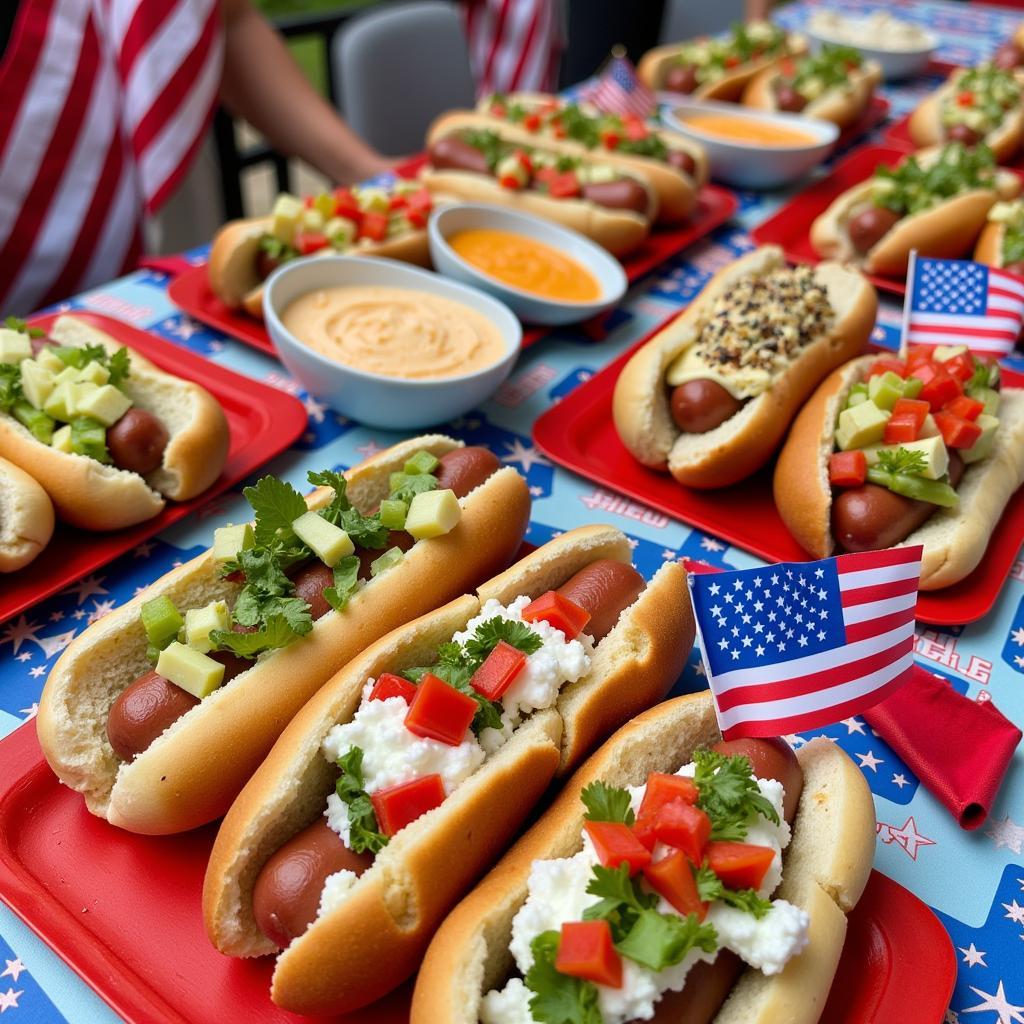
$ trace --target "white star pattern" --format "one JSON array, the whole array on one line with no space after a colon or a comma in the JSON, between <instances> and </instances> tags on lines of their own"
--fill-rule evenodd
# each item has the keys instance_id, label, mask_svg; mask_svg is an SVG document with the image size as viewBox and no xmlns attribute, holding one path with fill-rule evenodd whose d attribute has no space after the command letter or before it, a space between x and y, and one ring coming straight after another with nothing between
<instances>
[{"instance_id":1,"label":"white star pattern","mask_svg":"<svg viewBox=\"0 0 1024 1024\"><path fill-rule=\"evenodd\" d=\"M712 552L718 552L724 550L725 545L711 537L703 537L700 544L703 549Z\"/></svg>"},{"instance_id":2,"label":"white star pattern","mask_svg":"<svg viewBox=\"0 0 1024 1024\"><path fill-rule=\"evenodd\" d=\"M26 972L26 969L19 957L14 960L5 960L6 966L5 970L0 973L0 978L5 977L11 977L13 982L17 983L21 973Z\"/></svg>"},{"instance_id":3,"label":"white star pattern","mask_svg":"<svg viewBox=\"0 0 1024 1024\"><path fill-rule=\"evenodd\" d=\"M64 613L60 611L56 611L50 614L50 621L54 623L62 621L64 617Z\"/></svg>"},{"instance_id":4,"label":"white star pattern","mask_svg":"<svg viewBox=\"0 0 1024 1024\"><path fill-rule=\"evenodd\" d=\"M963 961L970 967L980 965L984 967L988 966L983 958L987 955L985 951L979 951L972 942L968 948L958 947L960 951L964 954Z\"/></svg>"},{"instance_id":5,"label":"white star pattern","mask_svg":"<svg viewBox=\"0 0 1024 1024\"><path fill-rule=\"evenodd\" d=\"M1020 646L1024 646L1024 627L1019 627L1012 632L1012 638L1014 643Z\"/></svg>"},{"instance_id":6,"label":"white star pattern","mask_svg":"<svg viewBox=\"0 0 1024 1024\"><path fill-rule=\"evenodd\" d=\"M23 614L17 621L9 625L0 637L0 643L11 641L13 648L13 653L17 654L22 644L29 641L40 643L35 634L41 629L43 625L27 620Z\"/></svg>"},{"instance_id":7,"label":"white star pattern","mask_svg":"<svg viewBox=\"0 0 1024 1024\"><path fill-rule=\"evenodd\" d=\"M5 992L0 992L0 1016L8 1009L18 1009L18 999L23 993L23 991L14 991L12 987Z\"/></svg>"},{"instance_id":8,"label":"white star pattern","mask_svg":"<svg viewBox=\"0 0 1024 1024\"><path fill-rule=\"evenodd\" d=\"M366 459L369 458L383 450L383 446L378 445L376 441L371 439L364 445L358 446L356 450Z\"/></svg>"},{"instance_id":9,"label":"white star pattern","mask_svg":"<svg viewBox=\"0 0 1024 1024\"><path fill-rule=\"evenodd\" d=\"M324 422L327 406L317 400L312 396L308 395L303 401L303 404L309 417L315 423L319 424Z\"/></svg>"},{"instance_id":10,"label":"white star pattern","mask_svg":"<svg viewBox=\"0 0 1024 1024\"><path fill-rule=\"evenodd\" d=\"M676 558L676 553L673 549L665 548L662 551L662 558L665 560L670 560Z\"/></svg>"},{"instance_id":11,"label":"white star pattern","mask_svg":"<svg viewBox=\"0 0 1024 1024\"><path fill-rule=\"evenodd\" d=\"M46 670L45 666L37 666L32 668L29 672L30 677L34 678L38 678L45 674Z\"/></svg>"},{"instance_id":12,"label":"white star pattern","mask_svg":"<svg viewBox=\"0 0 1024 1024\"><path fill-rule=\"evenodd\" d=\"M864 724L856 718L846 718L840 723L846 726L849 734L857 733L863 735L864 735Z\"/></svg>"},{"instance_id":13,"label":"white star pattern","mask_svg":"<svg viewBox=\"0 0 1024 1024\"><path fill-rule=\"evenodd\" d=\"M965 1013L974 1013L986 1011L993 1011L997 1013L997 1024L1024 1024L1024 1017L1021 1013L1024 1007L1011 1004L1007 1001L1002 980L999 980L996 994L991 994L973 986L969 986L973 992L984 1001L980 1005L963 1009Z\"/></svg>"},{"instance_id":14,"label":"white star pattern","mask_svg":"<svg viewBox=\"0 0 1024 1024\"><path fill-rule=\"evenodd\" d=\"M82 605L87 599L96 595L105 595L110 592L101 585L106 578L93 575L85 578L78 583L67 588L65 593L77 595L77 605Z\"/></svg>"},{"instance_id":15,"label":"white star pattern","mask_svg":"<svg viewBox=\"0 0 1024 1024\"><path fill-rule=\"evenodd\" d=\"M29 661L32 657L32 651L25 651L15 656L17 657L14 659L22 663Z\"/></svg>"},{"instance_id":16,"label":"white star pattern","mask_svg":"<svg viewBox=\"0 0 1024 1024\"><path fill-rule=\"evenodd\" d=\"M994 821L985 834L993 840L996 849L1007 848L1016 854L1024 853L1024 828L1018 825L1010 819L1008 814L1000 821Z\"/></svg>"},{"instance_id":17,"label":"white star pattern","mask_svg":"<svg viewBox=\"0 0 1024 1024\"><path fill-rule=\"evenodd\" d=\"M111 599L106 601L98 602L94 602L93 610L88 615L87 621L90 625L110 612L116 604L115 600Z\"/></svg>"},{"instance_id":18,"label":"white star pattern","mask_svg":"<svg viewBox=\"0 0 1024 1024\"><path fill-rule=\"evenodd\" d=\"M905 776L901 773L898 774L894 773L892 777L892 781L900 790L909 783Z\"/></svg>"},{"instance_id":19,"label":"white star pattern","mask_svg":"<svg viewBox=\"0 0 1024 1024\"><path fill-rule=\"evenodd\" d=\"M501 456L501 461L507 463L517 462L521 467L524 473L528 473L534 465L547 466L551 463L540 453L536 447L525 445L517 438L506 444L508 454Z\"/></svg>"},{"instance_id":20,"label":"white star pattern","mask_svg":"<svg viewBox=\"0 0 1024 1024\"><path fill-rule=\"evenodd\" d=\"M877 766L885 761L875 757L871 749L865 754L856 753L855 755L860 761L860 768L868 768L873 772L877 774Z\"/></svg>"},{"instance_id":21,"label":"white star pattern","mask_svg":"<svg viewBox=\"0 0 1024 1024\"><path fill-rule=\"evenodd\" d=\"M1021 906L1015 899L1009 904L1001 904L1007 912L1004 917L1018 924L1024 924L1024 906Z\"/></svg>"},{"instance_id":22,"label":"white star pattern","mask_svg":"<svg viewBox=\"0 0 1024 1024\"><path fill-rule=\"evenodd\" d=\"M150 556L156 545L152 542L143 542L135 547L133 553L133 558L147 558Z\"/></svg>"},{"instance_id":23,"label":"white star pattern","mask_svg":"<svg viewBox=\"0 0 1024 1024\"><path fill-rule=\"evenodd\" d=\"M914 817L910 816L902 827L897 827L879 822L878 827L878 838L885 845L895 844L906 852L915 862L920 847L935 845L935 841L924 836L917 831L916 824Z\"/></svg>"},{"instance_id":24,"label":"white star pattern","mask_svg":"<svg viewBox=\"0 0 1024 1024\"><path fill-rule=\"evenodd\" d=\"M1016 655L1018 656L1014 656L1014 662L1019 668L1024 669L1024 656Z\"/></svg>"}]
</instances>

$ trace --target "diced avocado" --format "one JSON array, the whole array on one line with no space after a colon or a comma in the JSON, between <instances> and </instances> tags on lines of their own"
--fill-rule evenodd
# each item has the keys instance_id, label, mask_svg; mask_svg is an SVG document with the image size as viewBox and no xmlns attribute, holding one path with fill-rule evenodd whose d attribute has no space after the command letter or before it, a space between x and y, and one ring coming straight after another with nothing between
<instances>
[{"instance_id":1,"label":"diced avocado","mask_svg":"<svg viewBox=\"0 0 1024 1024\"><path fill-rule=\"evenodd\" d=\"M325 225L325 219L322 213L316 208L305 208L302 213L301 226L304 231L320 232Z\"/></svg>"},{"instance_id":2,"label":"diced avocado","mask_svg":"<svg viewBox=\"0 0 1024 1024\"><path fill-rule=\"evenodd\" d=\"M997 416L1000 404L1000 395L998 391L992 388L983 386L974 388L969 391L969 396L984 404L984 414L992 417Z\"/></svg>"},{"instance_id":3,"label":"diced avocado","mask_svg":"<svg viewBox=\"0 0 1024 1024\"><path fill-rule=\"evenodd\" d=\"M848 396L846 404L847 408L858 404L869 399L867 384L863 383L854 384Z\"/></svg>"},{"instance_id":4,"label":"diced avocado","mask_svg":"<svg viewBox=\"0 0 1024 1024\"><path fill-rule=\"evenodd\" d=\"M841 450L850 450L881 442L885 426L889 416L888 412L879 409L873 401L868 400L845 410L840 414L836 435L836 442Z\"/></svg>"},{"instance_id":5,"label":"diced avocado","mask_svg":"<svg viewBox=\"0 0 1024 1024\"><path fill-rule=\"evenodd\" d=\"M68 381L58 381L42 407L45 412L56 419L63 421L69 421L73 415L73 383Z\"/></svg>"},{"instance_id":6,"label":"diced avocado","mask_svg":"<svg viewBox=\"0 0 1024 1024\"><path fill-rule=\"evenodd\" d=\"M380 503L379 514L381 525L386 527L390 530L401 530L405 525L408 507L404 501L397 499L385 499Z\"/></svg>"},{"instance_id":7,"label":"diced avocado","mask_svg":"<svg viewBox=\"0 0 1024 1024\"><path fill-rule=\"evenodd\" d=\"M932 353L934 360L938 362L944 362L962 353L966 353L968 349L967 345L940 345L935 347Z\"/></svg>"},{"instance_id":8,"label":"diced avocado","mask_svg":"<svg viewBox=\"0 0 1024 1024\"><path fill-rule=\"evenodd\" d=\"M385 190L377 188L360 188L353 190L362 211L385 213L390 210L390 197Z\"/></svg>"},{"instance_id":9,"label":"diced avocado","mask_svg":"<svg viewBox=\"0 0 1024 1024\"><path fill-rule=\"evenodd\" d=\"M598 165L583 165L577 169L577 175L581 182L593 184L605 183L617 180L619 175L614 168L609 165L600 164Z\"/></svg>"},{"instance_id":10,"label":"diced avocado","mask_svg":"<svg viewBox=\"0 0 1024 1024\"><path fill-rule=\"evenodd\" d=\"M453 491L449 489L422 492L415 495L410 504L404 529L417 540L443 535L451 531L459 522L461 515L461 508Z\"/></svg>"},{"instance_id":11,"label":"diced avocado","mask_svg":"<svg viewBox=\"0 0 1024 1024\"><path fill-rule=\"evenodd\" d=\"M214 646L209 635L213 629L227 631L231 629L231 616L226 601L218 600L198 609L191 609L186 612L184 624L186 645L201 653L208 653Z\"/></svg>"},{"instance_id":12,"label":"diced avocado","mask_svg":"<svg viewBox=\"0 0 1024 1024\"><path fill-rule=\"evenodd\" d=\"M20 400L13 405L12 412L15 418L25 426L37 440L44 444L50 444L54 432L55 422L53 418L43 411L33 406L28 401Z\"/></svg>"},{"instance_id":13,"label":"diced avocado","mask_svg":"<svg viewBox=\"0 0 1024 1024\"><path fill-rule=\"evenodd\" d=\"M272 209L271 234L280 241L290 245L305 209L300 199L285 193L278 196Z\"/></svg>"},{"instance_id":14,"label":"diced avocado","mask_svg":"<svg viewBox=\"0 0 1024 1024\"><path fill-rule=\"evenodd\" d=\"M920 474L924 479L937 480L945 476L948 469L948 451L941 436L936 435L897 445L886 445L878 446L872 450L873 455L865 452L869 465L875 464L878 459L878 453L882 451L895 451L900 448L913 452L921 452L925 457L925 467Z\"/></svg>"},{"instance_id":15,"label":"diced avocado","mask_svg":"<svg viewBox=\"0 0 1024 1024\"><path fill-rule=\"evenodd\" d=\"M928 413L925 418L919 433L919 439L929 438L934 437L939 435L939 430L932 414Z\"/></svg>"},{"instance_id":16,"label":"diced avocado","mask_svg":"<svg viewBox=\"0 0 1024 1024\"><path fill-rule=\"evenodd\" d=\"M156 666L156 673L201 700L217 689L223 682L225 666L205 655L177 641L173 641L161 651Z\"/></svg>"},{"instance_id":17,"label":"diced avocado","mask_svg":"<svg viewBox=\"0 0 1024 1024\"><path fill-rule=\"evenodd\" d=\"M412 475L423 473L432 473L440 464L439 459L426 450L420 450L407 460L404 465L404 473Z\"/></svg>"},{"instance_id":18,"label":"diced avocado","mask_svg":"<svg viewBox=\"0 0 1024 1024\"><path fill-rule=\"evenodd\" d=\"M251 548L255 545L254 533L251 524L245 524L233 525L217 528L214 533L213 554L214 560L220 563L225 563L235 559L241 551Z\"/></svg>"},{"instance_id":19,"label":"diced avocado","mask_svg":"<svg viewBox=\"0 0 1024 1024\"><path fill-rule=\"evenodd\" d=\"M176 638L184 622L172 599L164 594L142 604L140 614L141 621L149 643L162 650L166 645Z\"/></svg>"},{"instance_id":20,"label":"diced avocado","mask_svg":"<svg viewBox=\"0 0 1024 1024\"><path fill-rule=\"evenodd\" d=\"M394 567L401 562L404 556L404 552L399 547L392 547L370 563L370 571L371 577L375 577L388 570Z\"/></svg>"},{"instance_id":21,"label":"diced avocado","mask_svg":"<svg viewBox=\"0 0 1024 1024\"><path fill-rule=\"evenodd\" d=\"M72 382L69 387L70 402L69 411L73 417L81 415L88 415L84 410L80 408L83 404L87 404L92 396L99 390L98 386L89 382Z\"/></svg>"},{"instance_id":22,"label":"diced avocado","mask_svg":"<svg viewBox=\"0 0 1024 1024\"><path fill-rule=\"evenodd\" d=\"M64 363L52 350L52 346L44 346L35 358L35 362L45 369L49 370L54 375L58 374L66 368Z\"/></svg>"},{"instance_id":23,"label":"diced avocado","mask_svg":"<svg viewBox=\"0 0 1024 1024\"><path fill-rule=\"evenodd\" d=\"M903 387L903 379L891 371L886 371L885 373L871 377L868 383L868 396L878 408L891 411L897 400L904 396Z\"/></svg>"},{"instance_id":24,"label":"diced avocado","mask_svg":"<svg viewBox=\"0 0 1024 1024\"><path fill-rule=\"evenodd\" d=\"M988 457L991 453L995 443L997 429L999 425L999 418L982 412L975 421L982 429L982 433L971 448L960 450L961 457L966 464L977 462Z\"/></svg>"},{"instance_id":25,"label":"diced avocado","mask_svg":"<svg viewBox=\"0 0 1024 1024\"><path fill-rule=\"evenodd\" d=\"M291 526L296 535L329 567L333 567L344 557L353 553L354 545L345 530L329 522L316 512L308 511L292 522Z\"/></svg>"},{"instance_id":26,"label":"diced avocado","mask_svg":"<svg viewBox=\"0 0 1024 1024\"><path fill-rule=\"evenodd\" d=\"M55 387L54 374L31 359L25 359L20 363L22 391L27 401L37 409L42 409L47 399Z\"/></svg>"},{"instance_id":27,"label":"diced avocado","mask_svg":"<svg viewBox=\"0 0 1024 1024\"><path fill-rule=\"evenodd\" d=\"M358 229L354 221L341 217L333 217L324 224L323 233L335 248L342 250L351 246L357 237Z\"/></svg>"},{"instance_id":28,"label":"diced avocado","mask_svg":"<svg viewBox=\"0 0 1024 1024\"><path fill-rule=\"evenodd\" d=\"M107 384L110 378L110 371L100 363L96 361L88 362L82 369L76 371L76 379L80 382L88 382L101 386Z\"/></svg>"},{"instance_id":29,"label":"diced avocado","mask_svg":"<svg viewBox=\"0 0 1024 1024\"><path fill-rule=\"evenodd\" d=\"M72 447L71 428L70 424L66 424L54 432L49 445L55 449L69 454L73 451Z\"/></svg>"},{"instance_id":30,"label":"diced avocado","mask_svg":"<svg viewBox=\"0 0 1024 1024\"><path fill-rule=\"evenodd\" d=\"M32 358L31 338L27 335L9 328L0 328L0 363L19 363L23 360Z\"/></svg>"},{"instance_id":31,"label":"diced avocado","mask_svg":"<svg viewBox=\"0 0 1024 1024\"><path fill-rule=\"evenodd\" d=\"M902 391L903 397L910 399L916 399L920 393L924 385L924 381L917 377L908 377L902 381Z\"/></svg>"},{"instance_id":32,"label":"diced avocado","mask_svg":"<svg viewBox=\"0 0 1024 1024\"><path fill-rule=\"evenodd\" d=\"M337 204L333 195L328 192L321 192L313 199L313 208L319 212L324 221L327 221L334 216Z\"/></svg>"},{"instance_id":33,"label":"diced avocado","mask_svg":"<svg viewBox=\"0 0 1024 1024\"><path fill-rule=\"evenodd\" d=\"M109 427L116 423L132 405L131 399L115 386L108 384L98 387L92 385L95 389L82 398L75 394L75 414L88 416Z\"/></svg>"}]
</instances>

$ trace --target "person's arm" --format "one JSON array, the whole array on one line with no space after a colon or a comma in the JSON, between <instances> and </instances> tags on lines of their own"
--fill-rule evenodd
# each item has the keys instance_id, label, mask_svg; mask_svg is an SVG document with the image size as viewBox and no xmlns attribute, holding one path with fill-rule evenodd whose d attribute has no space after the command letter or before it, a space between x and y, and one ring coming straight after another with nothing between
<instances>
[{"instance_id":1,"label":"person's arm","mask_svg":"<svg viewBox=\"0 0 1024 1024\"><path fill-rule=\"evenodd\" d=\"M225 29L224 73L221 88L221 100L234 114L242 117L266 137L276 149L303 159L336 182L349 183L370 177L393 164L358 137L310 84L292 57L280 36L248 0L222 0Z\"/></svg>"},{"instance_id":2,"label":"person's arm","mask_svg":"<svg viewBox=\"0 0 1024 1024\"><path fill-rule=\"evenodd\" d=\"M773 4L773 0L745 0L745 18L747 21L754 20L767 20L770 14Z\"/></svg>"}]
</instances>

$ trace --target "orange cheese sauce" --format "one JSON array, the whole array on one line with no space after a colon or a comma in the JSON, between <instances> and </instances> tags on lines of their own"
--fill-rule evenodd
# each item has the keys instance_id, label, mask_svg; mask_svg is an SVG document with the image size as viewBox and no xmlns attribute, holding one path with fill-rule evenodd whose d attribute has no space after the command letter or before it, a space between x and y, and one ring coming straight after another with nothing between
<instances>
[{"instance_id":1,"label":"orange cheese sauce","mask_svg":"<svg viewBox=\"0 0 1024 1024\"><path fill-rule=\"evenodd\" d=\"M447 239L450 246L465 260L484 273L503 283L538 296L557 301L582 302L600 299L601 291L598 281L582 264L557 249L517 233L488 229L469 229L456 233Z\"/></svg>"},{"instance_id":2,"label":"orange cheese sauce","mask_svg":"<svg viewBox=\"0 0 1024 1024\"><path fill-rule=\"evenodd\" d=\"M684 118L685 122L693 128L706 134L740 142L757 143L767 146L793 146L814 144L817 140L811 134L777 124L746 117L705 113L693 113Z\"/></svg>"}]
</instances>

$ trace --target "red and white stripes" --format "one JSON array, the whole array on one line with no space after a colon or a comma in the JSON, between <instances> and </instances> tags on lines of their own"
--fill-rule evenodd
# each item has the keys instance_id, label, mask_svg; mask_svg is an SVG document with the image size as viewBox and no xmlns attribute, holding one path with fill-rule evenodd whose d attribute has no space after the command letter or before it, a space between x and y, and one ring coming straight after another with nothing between
<instances>
[{"instance_id":1,"label":"red and white stripes","mask_svg":"<svg viewBox=\"0 0 1024 1024\"><path fill-rule=\"evenodd\" d=\"M543 0L470 0L466 5L466 31L469 45L470 61L479 95L520 90L552 92L555 88L560 35L557 5Z\"/></svg>"}]
</instances>

